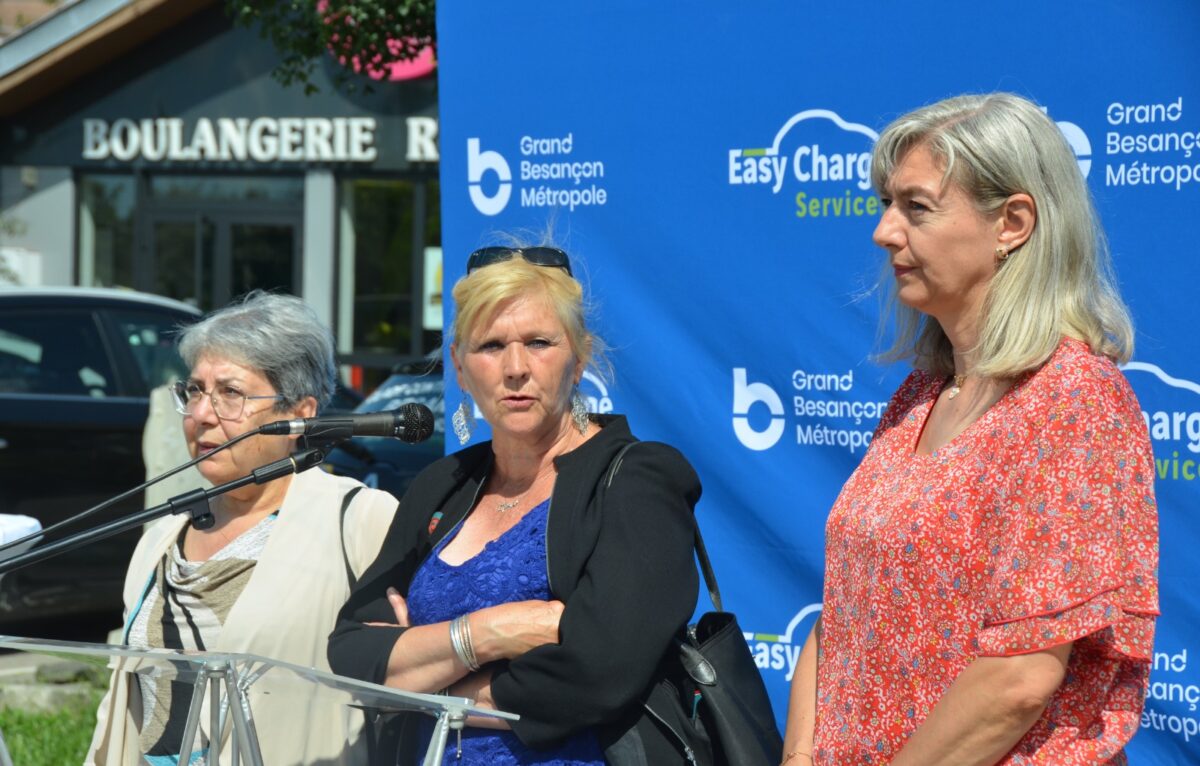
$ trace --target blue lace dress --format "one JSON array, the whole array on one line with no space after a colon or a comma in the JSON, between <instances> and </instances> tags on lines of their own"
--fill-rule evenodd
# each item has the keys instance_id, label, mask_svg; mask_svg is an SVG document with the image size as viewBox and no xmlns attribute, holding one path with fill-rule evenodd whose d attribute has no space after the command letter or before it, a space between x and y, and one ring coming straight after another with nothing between
<instances>
[{"instance_id":1,"label":"blue lace dress","mask_svg":"<svg viewBox=\"0 0 1200 766\"><path fill-rule=\"evenodd\" d=\"M547 500L531 510L515 525L471 559L458 566L449 565L440 558L440 553L455 535L447 535L421 565L410 586L408 598L409 617L411 625L423 625L447 621L462 614L499 604L532 599L550 600L546 565L545 534L549 505ZM528 748L511 732L467 727L463 732L460 759L455 735L451 733L443 763L447 766L485 764L492 766L604 766L605 760L594 733L589 730L578 733L552 751L539 751ZM432 734L431 719L426 729Z\"/></svg>"}]
</instances>

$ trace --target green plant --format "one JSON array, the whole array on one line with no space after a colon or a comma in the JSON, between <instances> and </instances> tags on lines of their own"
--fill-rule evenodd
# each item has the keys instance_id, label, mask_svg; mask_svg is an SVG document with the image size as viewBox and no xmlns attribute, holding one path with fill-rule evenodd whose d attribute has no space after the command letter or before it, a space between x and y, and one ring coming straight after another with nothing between
<instances>
[{"instance_id":1,"label":"green plant","mask_svg":"<svg viewBox=\"0 0 1200 766\"><path fill-rule=\"evenodd\" d=\"M23 221L10 217L0 216L0 234L7 236L19 236L26 233L27 227Z\"/></svg>"},{"instance_id":2,"label":"green plant","mask_svg":"<svg viewBox=\"0 0 1200 766\"><path fill-rule=\"evenodd\" d=\"M226 0L226 12L238 25L257 29L261 37L270 40L280 55L281 61L271 74L283 85L302 84L307 95L319 89L310 81L315 62L332 51L347 66L336 84L349 90L359 87L369 91L369 80L351 81L352 70L359 69L371 73L383 73L390 64L416 58L425 47L436 47L435 0Z\"/></svg>"},{"instance_id":3,"label":"green plant","mask_svg":"<svg viewBox=\"0 0 1200 766\"><path fill-rule=\"evenodd\" d=\"M13 763L23 766L60 766L83 763L95 724L95 712L104 691L96 689L91 704L71 706L51 713L11 709L0 710L0 727Z\"/></svg>"}]
</instances>

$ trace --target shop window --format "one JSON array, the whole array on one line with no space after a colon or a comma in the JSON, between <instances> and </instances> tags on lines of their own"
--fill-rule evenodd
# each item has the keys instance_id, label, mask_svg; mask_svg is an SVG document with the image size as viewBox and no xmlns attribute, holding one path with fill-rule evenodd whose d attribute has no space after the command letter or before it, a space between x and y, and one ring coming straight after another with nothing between
<instances>
[{"instance_id":1,"label":"shop window","mask_svg":"<svg viewBox=\"0 0 1200 766\"><path fill-rule=\"evenodd\" d=\"M299 293L301 268L300 255L304 185L302 176L285 176L156 174L145 176L145 193L139 212L141 219L139 253L143 259L134 275L141 278L140 289L180 300L207 311L226 304L232 299L253 289L276 290Z\"/></svg>"},{"instance_id":2,"label":"shop window","mask_svg":"<svg viewBox=\"0 0 1200 766\"><path fill-rule=\"evenodd\" d=\"M370 390L387 375L393 364L432 353L441 342L440 327L427 328L424 320L426 249L440 247L440 205L438 183L430 180L356 179L344 181L341 188L343 222L339 333L339 352L362 371L362 389Z\"/></svg>"},{"instance_id":3,"label":"shop window","mask_svg":"<svg viewBox=\"0 0 1200 766\"><path fill-rule=\"evenodd\" d=\"M148 192L151 198L157 201L181 202L190 201L242 203L247 202L294 203L299 204L303 202L303 179L298 176L232 176L163 174L150 177Z\"/></svg>"},{"instance_id":4,"label":"shop window","mask_svg":"<svg viewBox=\"0 0 1200 766\"><path fill-rule=\"evenodd\" d=\"M232 266L232 295L240 295L256 288L294 291L293 276L295 268L293 257L296 247L295 237L300 233L293 226L285 224L269 224L233 223L230 228L231 247L235 256Z\"/></svg>"},{"instance_id":5,"label":"shop window","mask_svg":"<svg viewBox=\"0 0 1200 766\"><path fill-rule=\"evenodd\" d=\"M102 398L116 394L112 371L92 315L88 312L62 312L24 311L0 316L0 392L11 393L64 395Z\"/></svg>"},{"instance_id":6,"label":"shop window","mask_svg":"<svg viewBox=\"0 0 1200 766\"><path fill-rule=\"evenodd\" d=\"M177 323L164 316L155 313L134 311L114 311L111 316L118 329L118 334L125 342L134 358L144 386L147 391L157 386L186 378L190 372L176 350L176 338L181 328Z\"/></svg>"},{"instance_id":7,"label":"shop window","mask_svg":"<svg viewBox=\"0 0 1200 766\"><path fill-rule=\"evenodd\" d=\"M79 246L80 261L79 284L86 286L121 287L134 287L133 213L135 200L134 178L129 175L89 175L81 178L80 187Z\"/></svg>"}]
</instances>

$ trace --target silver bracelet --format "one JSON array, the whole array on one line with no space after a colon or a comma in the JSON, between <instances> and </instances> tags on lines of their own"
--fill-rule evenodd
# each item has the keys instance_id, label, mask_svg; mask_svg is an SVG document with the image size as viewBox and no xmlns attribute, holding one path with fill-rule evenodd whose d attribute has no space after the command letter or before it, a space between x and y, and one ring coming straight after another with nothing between
<instances>
[{"instance_id":1,"label":"silver bracelet","mask_svg":"<svg viewBox=\"0 0 1200 766\"><path fill-rule=\"evenodd\" d=\"M471 662L470 667L472 671L478 671L482 666L474 649L473 640L470 628L468 616L464 614L461 616L462 624L462 634L464 647Z\"/></svg>"},{"instance_id":2,"label":"silver bracelet","mask_svg":"<svg viewBox=\"0 0 1200 766\"><path fill-rule=\"evenodd\" d=\"M453 651L463 665L469 667L468 660L461 642L459 623L460 617L455 617L449 624L449 633Z\"/></svg>"},{"instance_id":3,"label":"silver bracelet","mask_svg":"<svg viewBox=\"0 0 1200 766\"><path fill-rule=\"evenodd\" d=\"M464 647L467 655L470 661L468 667L474 672L480 669L481 665L475 652L469 622L468 615L465 614L460 617L461 621L461 633Z\"/></svg>"},{"instance_id":4,"label":"silver bracelet","mask_svg":"<svg viewBox=\"0 0 1200 766\"><path fill-rule=\"evenodd\" d=\"M469 624L466 615L461 615L450 621L449 630L452 647L460 662L472 672L479 671L480 666L474 653L471 641Z\"/></svg>"}]
</instances>

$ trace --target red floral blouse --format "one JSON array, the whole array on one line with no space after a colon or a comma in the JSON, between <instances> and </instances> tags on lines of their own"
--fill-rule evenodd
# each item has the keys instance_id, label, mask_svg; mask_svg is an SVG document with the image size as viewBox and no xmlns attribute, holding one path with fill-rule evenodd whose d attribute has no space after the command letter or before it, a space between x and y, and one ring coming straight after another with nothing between
<instances>
[{"instance_id":1,"label":"red floral blouse","mask_svg":"<svg viewBox=\"0 0 1200 766\"><path fill-rule=\"evenodd\" d=\"M912 373L893 397L865 457L838 497L827 522L822 651L818 674L818 710L814 759L820 765L885 764L896 754L961 671L976 657L1019 655L1074 641L1066 676L1042 716L1001 764L1124 764L1123 746L1137 730L1148 681L1157 598L1158 544L1151 447L1139 404L1123 375L1110 360L1095 355L1081 342L1066 339L1041 369L1021 379L967 430L929 456L914 452L925 421L945 381L920 371Z\"/></svg>"}]
</instances>

